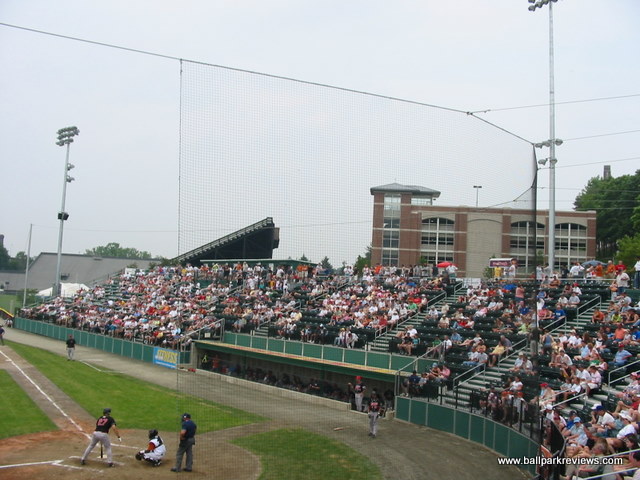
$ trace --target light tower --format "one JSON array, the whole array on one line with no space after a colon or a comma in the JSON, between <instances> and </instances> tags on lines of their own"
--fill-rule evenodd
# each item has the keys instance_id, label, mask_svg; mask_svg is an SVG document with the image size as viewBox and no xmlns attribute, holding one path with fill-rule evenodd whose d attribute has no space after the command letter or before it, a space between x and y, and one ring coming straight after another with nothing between
<instances>
[{"instance_id":1,"label":"light tower","mask_svg":"<svg viewBox=\"0 0 640 480\"><path fill-rule=\"evenodd\" d=\"M61 295L61 262L62 246L64 223L70 215L65 211L66 189L67 184L75 180L68 173L75 166L69 163L70 144L74 141L73 137L79 134L78 128L74 126L58 130L58 140L55 145L62 146L66 145L66 153L64 171L61 209L58 214L59 226L59 232L57 252L56 275L53 294L54 296Z\"/></svg>"}]
</instances>

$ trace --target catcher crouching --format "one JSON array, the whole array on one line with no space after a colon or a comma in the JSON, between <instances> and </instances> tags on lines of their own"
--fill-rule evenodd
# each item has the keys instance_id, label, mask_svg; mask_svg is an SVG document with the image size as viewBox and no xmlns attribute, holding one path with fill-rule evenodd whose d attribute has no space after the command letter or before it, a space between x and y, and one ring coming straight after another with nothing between
<instances>
[{"instance_id":1,"label":"catcher crouching","mask_svg":"<svg viewBox=\"0 0 640 480\"><path fill-rule=\"evenodd\" d=\"M153 466L159 466L166 453L166 448L163 441L159 435L158 430L154 429L148 431L149 437L149 442L146 450L142 450L135 454L135 458L138 460L144 460L148 462Z\"/></svg>"}]
</instances>

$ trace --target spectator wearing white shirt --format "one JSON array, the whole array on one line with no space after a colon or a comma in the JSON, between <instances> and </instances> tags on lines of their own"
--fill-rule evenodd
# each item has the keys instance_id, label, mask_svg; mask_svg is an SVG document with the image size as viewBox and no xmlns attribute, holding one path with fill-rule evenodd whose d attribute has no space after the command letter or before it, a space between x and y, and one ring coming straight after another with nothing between
<instances>
[{"instance_id":1,"label":"spectator wearing white shirt","mask_svg":"<svg viewBox=\"0 0 640 480\"><path fill-rule=\"evenodd\" d=\"M588 397L595 391L599 390L601 386L602 382L602 378L600 373L595 365L588 366L588 372L589 378L585 381L587 382L583 385Z\"/></svg>"},{"instance_id":2,"label":"spectator wearing white shirt","mask_svg":"<svg viewBox=\"0 0 640 480\"><path fill-rule=\"evenodd\" d=\"M632 423L632 418L627 411L621 411L619 417L623 423L623 427L620 429L615 438L606 438L608 444L611 449L616 450L620 449L624 447L623 439L628 435L638 433L635 427Z\"/></svg>"}]
</instances>

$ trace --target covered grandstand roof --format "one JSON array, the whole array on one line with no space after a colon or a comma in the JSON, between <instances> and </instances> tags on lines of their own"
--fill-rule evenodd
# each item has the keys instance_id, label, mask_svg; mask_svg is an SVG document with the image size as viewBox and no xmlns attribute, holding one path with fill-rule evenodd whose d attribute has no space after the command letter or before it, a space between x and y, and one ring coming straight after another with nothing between
<instances>
[{"instance_id":1,"label":"covered grandstand roof","mask_svg":"<svg viewBox=\"0 0 640 480\"><path fill-rule=\"evenodd\" d=\"M404 185L397 183L392 183L384 185L370 188L371 195L377 192L400 193L410 193L420 195L428 195L436 198L439 197L441 192L425 187L413 185Z\"/></svg>"},{"instance_id":2,"label":"covered grandstand roof","mask_svg":"<svg viewBox=\"0 0 640 480\"><path fill-rule=\"evenodd\" d=\"M189 263L193 265L200 265L203 260L213 261L218 260L259 259L271 259L273 255L273 250L279 247L279 229L275 225L271 216L262 220L181 255L173 259L173 262L183 264Z\"/></svg>"}]
</instances>

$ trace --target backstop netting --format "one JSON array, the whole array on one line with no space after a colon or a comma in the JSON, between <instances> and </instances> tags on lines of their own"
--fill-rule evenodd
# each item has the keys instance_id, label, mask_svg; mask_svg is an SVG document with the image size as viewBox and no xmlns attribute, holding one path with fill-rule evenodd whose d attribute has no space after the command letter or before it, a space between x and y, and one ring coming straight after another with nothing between
<instances>
[{"instance_id":1,"label":"backstop netting","mask_svg":"<svg viewBox=\"0 0 640 480\"><path fill-rule=\"evenodd\" d=\"M418 212L417 232L425 261L433 264L445 260L457 262L460 255L478 264L487 265L490 257L507 253L520 261L519 276L534 268L540 219L536 225L535 200L536 161L531 143L463 111L340 88L182 60L181 77L180 175L178 248L180 255L269 216L280 230L280 244L272 256L276 259L300 259L303 255L314 263L327 258L334 268L353 263L372 244L374 204L371 188L392 185L422 187L440 192L432 206L459 209L434 214L435 222L425 212ZM214 388L218 399L224 391L217 382L203 382L200 375L182 369L178 375L178 391L206 398ZM402 242L394 242L393 232L404 226L387 223L387 215L393 218L394 206L384 202L384 263L394 263L393 249L401 252ZM187 395L181 400L194 416L203 414ZM452 237L460 233L464 222L463 251L458 251ZM418 198L416 210L424 206ZM191 359L197 367L201 359Z\"/></svg>"},{"instance_id":2,"label":"backstop netting","mask_svg":"<svg viewBox=\"0 0 640 480\"><path fill-rule=\"evenodd\" d=\"M535 164L530 143L462 111L284 78L182 60L181 79L180 178L178 250L181 254L267 217L272 217L280 232L280 245L273 258L281 259L306 257L316 263L327 257L334 267L353 263L372 243L373 187L391 184L420 186L442 192L433 205L442 206L478 205L484 207L533 209ZM473 256L474 241L469 241L467 247Z\"/></svg>"}]
</instances>

